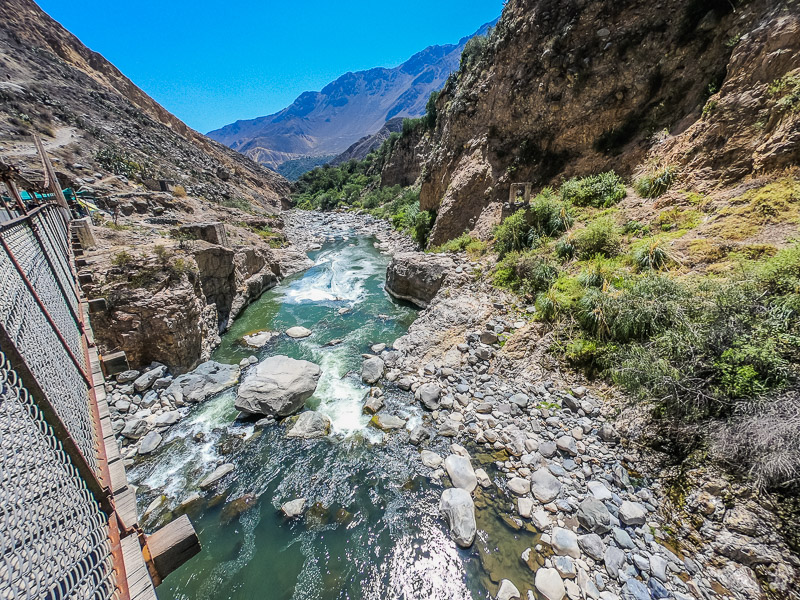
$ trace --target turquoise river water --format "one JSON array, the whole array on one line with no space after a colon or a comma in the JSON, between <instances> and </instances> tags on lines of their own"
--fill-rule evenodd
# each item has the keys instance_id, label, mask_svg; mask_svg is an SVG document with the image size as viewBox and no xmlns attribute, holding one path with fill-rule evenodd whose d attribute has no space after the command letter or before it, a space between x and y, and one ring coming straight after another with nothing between
<instances>
[{"instance_id":1,"label":"turquoise river water","mask_svg":"<svg viewBox=\"0 0 800 600\"><path fill-rule=\"evenodd\" d=\"M360 412L368 389L360 380L361 354L380 341L389 344L405 333L417 314L411 306L394 301L383 289L388 258L375 249L371 238L353 238L334 241L310 255L316 266L285 280L246 310L225 336L213 359L233 364L255 353L242 345L241 336L259 329L280 332L299 324L314 331L311 337L295 341L282 334L256 353L259 359L278 353L319 363L323 372L317 391L307 404L332 418L332 436L322 440L290 440L280 424L256 431L252 423L237 422L231 389L197 407L167 434L160 450L131 468L131 478L139 487L140 512L159 496L163 503L144 520L148 531L177 514L176 507L197 489L197 484L221 462L232 462L236 468L224 492L204 496L187 510L203 546L202 552L165 580L157 591L161 600L293 600L364 599L449 600L488 598L496 592L499 576L531 579L531 572L520 563L519 554L536 541L533 533L510 526L502 511L511 508L476 497L480 534L471 551L456 547L437 508L442 487L431 484L419 459L419 449L409 444L405 431L388 436L368 426L369 418ZM420 422L421 413L408 394L386 386L388 410L410 419L409 426ZM306 497L310 508L302 519L287 522L278 511L282 503L298 497ZM446 456L448 442L441 440L432 448ZM328 348L327 343L338 338L343 342ZM497 550L502 537L503 553Z\"/></svg>"}]
</instances>

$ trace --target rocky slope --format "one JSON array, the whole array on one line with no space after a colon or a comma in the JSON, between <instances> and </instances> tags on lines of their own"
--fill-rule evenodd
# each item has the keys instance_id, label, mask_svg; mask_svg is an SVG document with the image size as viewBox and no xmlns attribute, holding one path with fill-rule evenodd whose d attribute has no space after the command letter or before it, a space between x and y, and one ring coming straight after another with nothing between
<instances>
[{"instance_id":1,"label":"rocky slope","mask_svg":"<svg viewBox=\"0 0 800 600\"><path fill-rule=\"evenodd\" d=\"M458 68L462 50L471 36L467 36L455 44L429 47L396 68L378 68L344 75L318 92L305 92L290 106L278 113L256 119L239 121L209 133L210 137L271 168L276 168L285 161L301 157L341 153L361 138L379 131L387 120L397 117L417 117L425 112L425 106L431 93L441 88L452 71ZM485 24L475 35L485 34L491 24Z\"/></svg>"},{"instance_id":2,"label":"rocky slope","mask_svg":"<svg viewBox=\"0 0 800 600\"><path fill-rule=\"evenodd\" d=\"M800 114L796 111L800 52L800 18L797 1L703 2L668 0L656 6L642 1L595 2L540 0L511 0L482 57L444 90L437 105L440 116L432 144L433 150L424 160L421 209L439 211L431 240L434 245L473 229L484 232L499 219L512 182L533 182L536 187L559 182L562 178L614 169L625 177L651 162L677 166L687 189L709 191L753 175L764 176L797 163L800 150Z\"/></svg>"},{"instance_id":3,"label":"rocky slope","mask_svg":"<svg viewBox=\"0 0 800 600\"><path fill-rule=\"evenodd\" d=\"M387 365L386 378L402 389L414 390L416 399L429 411L409 437L424 446L427 439L447 438L460 443L449 450L484 466L489 456L499 474L488 478L484 469L463 468L472 475L467 491L475 494L475 503L500 502L507 524L514 529L542 532L538 545L522 553L521 561L530 568L529 576L509 582L526 597L527 590L535 589L545 598L701 599L720 598L747 600L799 597L800 561L779 533L784 526L777 517L775 500L725 475L706 462L676 470L666 455L652 452L642 442L635 414L642 411L610 387L586 380L562 368L548 356L551 340L544 325L530 320L530 310L515 297L490 286L462 254L452 256L459 268L451 270L441 289L406 334L381 354ZM502 558L503 542L492 538L474 540L495 584L507 587L502 581L521 557ZM461 486L459 474L443 457L421 452L435 482L448 476L454 486ZM421 278L406 267L415 255L405 254L389 266L389 279L403 278L409 286ZM430 255L416 254L416 271L426 271Z\"/></svg>"},{"instance_id":4,"label":"rocky slope","mask_svg":"<svg viewBox=\"0 0 800 600\"><path fill-rule=\"evenodd\" d=\"M93 52L28 0L10 0L0 5L0 63L6 78L0 84L0 158L20 168L30 182L41 181L41 167L29 134L38 132L63 184L86 193L101 210L94 215L94 244L87 244L78 271L86 295L105 304L95 303L92 321L101 351L125 350L131 366L138 368L158 360L180 374L208 356L220 334L246 305L287 274L307 266L305 255L294 250L280 232L282 202L290 191L287 180L192 130L152 100L99 54ZM168 181L173 192L160 191L160 180Z\"/></svg>"},{"instance_id":5,"label":"rocky slope","mask_svg":"<svg viewBox=\"0 0 800 600\"><path fill-rule=\"evenodd\" d=\"M241 198L273 213L280 211L280 200L288 194L288 184L284 179L191 129L155 102L100 55L92 51L47 15L31 0L8 0L0 4L0 63L4 77L0 85L0 153L7 162L30 167L36 179L39 168L33 148L25 136L32 130L40 133L64 184L80 187L98 179L94 174L123 176L133 181L166 179L181 184L189 193L219 202Z\"/></svg>"},{"instance_id":6,"label":"rocky slope","mask_svg":"<svg viewBox=\"0 0 800 600\"><path fill-rule=\"evenodd\" d=\"M331 159L330 164L337 165L344 163L350 160L362 160L371 152L378 148L389 138L392 133L398 133L402 131L403 121L403 117L396 117L389 120L375 133L362 138L332 160Z\"/></svg>"}]
</instances>

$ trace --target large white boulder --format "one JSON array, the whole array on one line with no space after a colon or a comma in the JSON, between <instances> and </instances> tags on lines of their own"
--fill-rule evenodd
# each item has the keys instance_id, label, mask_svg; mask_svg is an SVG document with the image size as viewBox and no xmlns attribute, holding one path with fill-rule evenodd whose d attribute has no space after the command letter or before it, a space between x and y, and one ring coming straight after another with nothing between
<instances>
[{"instance_id":1,"label":"large white boulder","mask_svg":"<svg viewBox=\"0 0 800 600\"><path fill-rule=\"evenodd\" d=\"M440 512L447 517L452 535L458 545L465 548L469 547L473 544L477 529L474 503L469 492L460 488L449 488L443 491L440 502Z\"/></svg>"},{"instance_id":2,"label":"large white boulder","mask_svg":"<svg viewBox=\"0 0 800 600\"><path fill-rule=\"evenodd\" d=\"M252 369L239 388L234 407L247 414L284 417L298 412L316 389L321 373L319 366L307 361L297 360L284 356L274 356L265 360Z\"/></svg>"}]
</instances>

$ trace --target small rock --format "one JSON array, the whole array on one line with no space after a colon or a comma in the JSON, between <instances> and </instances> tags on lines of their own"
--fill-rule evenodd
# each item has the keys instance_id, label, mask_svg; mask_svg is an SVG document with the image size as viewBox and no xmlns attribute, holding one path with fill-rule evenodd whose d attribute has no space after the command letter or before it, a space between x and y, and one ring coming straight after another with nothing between
<instances>
[{"instance_id":1,"label":"small rock","mask_svg":"<svg viewBox=\"0 0 800 600\"><path fill-rule=\"evenodd\" d=\"M406 423L404 419L393 415L383 414L375 414L370 421L370 425L386 432L404 428Z\"/></svg>"},{"instance_id":2,"label":"small rock","mask_svg":"<svg viewBox=\"0 0 800 600\"><path fill-rule=\"evenodd\" d=\"M375 414L379 412L384 406L384 400L380 397L369 397L363 407L362 412L365 414Z\"/></svg>"},{"instance_id":3,"label":"small rock","mask_svg":"<svg viewBox=\"0 0 800 600\"><path fill-rule=\"evenodd\" d=\"M409 435L409 441L413 444L417 445L421 444L425 440L430 439L432 435L430 430L421 425L416 425L412 430Z\"/></svg>"},{"instance_id":4,"label":"small rock","mask_svg":"<svg viewBox=\"0 0 800 600\"><path fill-rule=\"evenodd\" d=\"M552 568L539 568L536 573L535 580L535 586L539 593L547 600L561 600L565 597L566 591L562 580L557 570Z\"/></svg>"},{"instance_id":5,"label":"small rock","mask_svg":"<svg viewBox=\"0 0 800 600\"><path fill-rule=\"evenodd\" d=\"M362 381L368 384L373 384L377 382L382 378L385 371L385 363L380 357L373 357L364 361L362 365L362 369L361 373Z\"/></svg>"},{"instance_id":6,"label":"small rock","mask_svg":"<svg viewBox=\"0 0 800 600\"><path fill-rule=\"evenodd\" d=\"M600 429L598 433L599 437L604 441L608 443L616 443L619 441L620 437L616 430L610 424L606 423Z\"/></svg>"},{"instance_id":7,"label":"small rock","mask_svg":"<svg viewBox=\"0 0 800 600\"><path fill-rule=\"evenodd\" d=\"M600 501L593 497L587 497L579 504L577 516L579 523L587 530L592 533L603 534L611 530L611 516L605 505Z\"/></svg>"},{"instance_id":8,"label":"small rock","mask_svg":"<svg viewBox=\"0 0 800 600\"><path fill-rule=\"evenodd\" d=\"M296 518L302 515L305 510L307 500L304 498L299 498L285 503L281 506L281 510L286 517L292 519Z\"/></svg>"},{"instance_id":9,"label":"small rock","mask_svg":"<svg viewBox=\"0 0 800 600\"><path fill-rule=\"evenodd\" d=\"M484 488L488 488L492 487L492 482L490 478L484 469L480 468L475 470L475 474L479 485Z\"/></svg>"},{"instance_id":10,"label":"small rock","mask_svg":"<svg viewBox=\"0 0 800 600\"><path fill-rule=\"evenodd\" d=\"M136 370L130 370L122 372L116 375L116 379L117 383L122 384L130 383L138 378L140 374L140 372Z\"/></svg>"},{"instance_id":11,"label":"small rock","mask_svg":"<svg viewBox=\"0 0 800 600\"><path fill-rule=\"evenodd\" d=\"M551 502L557 497L561 489L561 484L546 468L539 468L531 477L531 490L535 498L544 505Z\"/></svg>"},{"instance_id":12,"label":"small rock","mask_svg":"<svg viewBox=\"0 0 800 600\"><path fill-rule=\"evenodd\" d=\"M609 576L616 579L620 570L621 570L625 563L626 559L624 552L620 549L613 546L608 546L605 551L604 560L607 572Z\"/></svg>"},{"instance_id":13,"label":"small rock","mask_svg":"<svg viewBox=\"0 0 800 600\"><path fill-rule=\"evenodd\" d=\"M443 459L437 454L431 451L427 450L423 450L420 454L423 465L429 468L435 469L442 465Z\"/></svg>"},{"instance_id":14,"label":"small rock","mask_svg":"<svg viewBox=\"0 0 800 600\"><path fill-rule=\"evenodd\" d=\"M531 482L527 479L516 477L509 480L508 485L509 489L516 495L521 496L528 494L531 490Z\"/></svg>"},{"instance_id":15,"label":"small rock","mask_svg":"<svg viewBox=\"0 0 800 600\"><path fill-rule=\"evenodd\" d=\"M579 536L578 541L579 546L588 556L597 561L599 561L603 559L605 552L605 545L599 535L591 532L590 534Z\"/></svg>"},{"instance_id":16,"label":"small rock","mask_svg":"<svg viewBox=\"0 0 800 600\"><path fill-rule=\"evenodd\" d=\"M521 597L519 591L513 583L507 579L503 579L500 584L496 599L499 600L519 600Z\"/></svg>"},{"instance_id":17,"label":"small rock","mask_svg":"<svg viewBox=\"0 0 800 600\"><path fill-rule=\"evenodd\" d=\"M415 393L416 398L422 403L425 408L431 411L438 410L439 408L439 400L441 393L441 388L435 383L428 383L419 387Z\"/></svg>"},{"instance_id":18,"label":"small rock","mask_svg":"<svg viewBox=\"0 0 800 600\"><path fill-rule=\"evenodd\" d=\"M551 534L551 545L557 554L569 556L573 558L580 558L580 549L577 536L574 532L560 527L555 527Z\"/></svg>"},{"instance_id":19,"label":"small rock","mask_svg":"<svg viewBox=\"0 0 800 600\"><path fill-rule=\"evenodd\" d=\"M647 516L647 510L642 504L626 501L620 505L618 514L620 521L627 525L632 526L641 525L645 524Z\"/></svg>"}]
</instances>

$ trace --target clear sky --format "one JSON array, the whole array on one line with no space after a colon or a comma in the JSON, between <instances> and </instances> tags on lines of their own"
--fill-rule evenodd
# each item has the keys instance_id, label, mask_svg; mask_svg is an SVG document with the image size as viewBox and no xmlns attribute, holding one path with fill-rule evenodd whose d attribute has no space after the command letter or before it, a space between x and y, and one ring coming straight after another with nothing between
<instances>
[{"instance_id":1,"label":"clear sky","mask_svg":"<svg viewBox=\"0 0 800 600\"><path fill-rule=\"evenodd\" d=\"M41 7L93 50L101 53L148 94L195 129L204 133L233 121L271 114L289 105L301 92L319 89L346 72L381 66L394 67L429 45L454 43L500 15L503 0L350 0L342 3L329 0L272 1L268 0L37 0Z\"/></svg>"}]
</instances>

